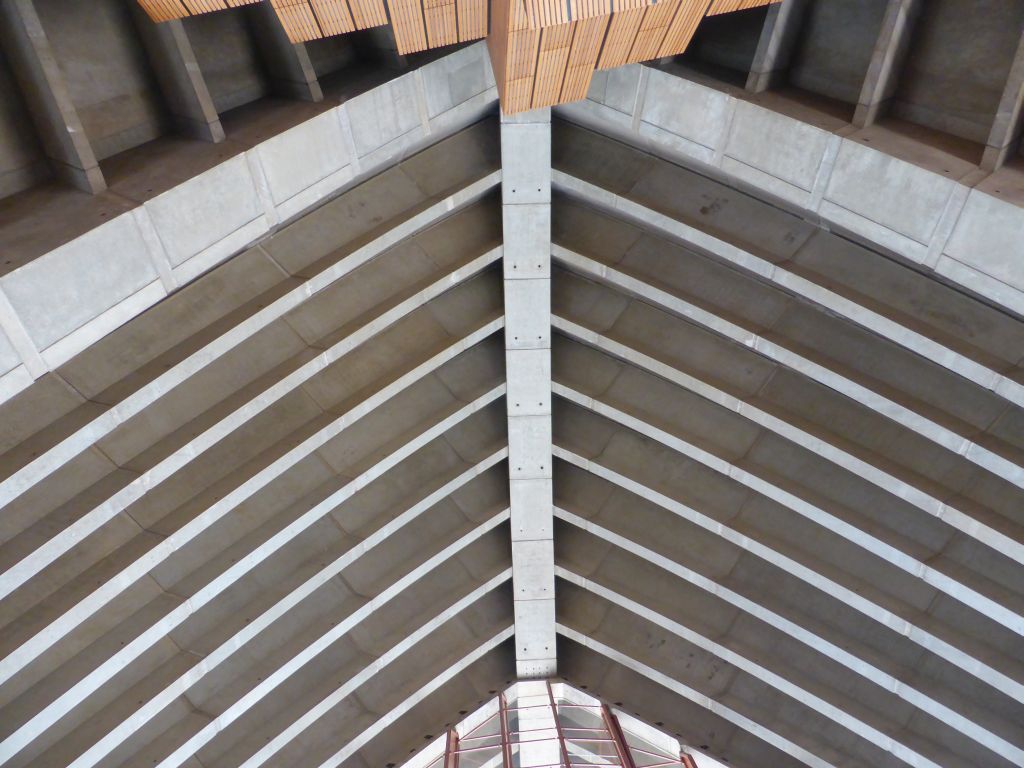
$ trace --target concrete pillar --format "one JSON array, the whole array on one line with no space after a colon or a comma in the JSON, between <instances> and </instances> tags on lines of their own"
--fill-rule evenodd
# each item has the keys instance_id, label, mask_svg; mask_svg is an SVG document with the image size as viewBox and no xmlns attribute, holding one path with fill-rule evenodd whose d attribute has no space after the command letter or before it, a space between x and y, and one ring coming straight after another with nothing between
<instances>
[{"instance_id":1,"label":"concrete pillar","mask_svg":"<svg viewBox=\"0 0 1024 768\"><path fill-rule=\"evenodd\" d=\"M502 190L504 247L504 285L510 492L517 674L521 678L548 678L556 673L552 482L550 233L551 225L551 134L549 108L501 118Z\"/></svg>"},{"instance_id":2,"label":"concrete pillar","mask_svg":"<svg viewBox=\"0 0 1024 768\"><path fill-rule=\"evenodd\" d=\"M166 107L180 132L193 138L216 143L223 141L225 137L222 125L183 24L179 19L158 24L153 22L137 3L131 2L131 6L136 26L160 86Z\"/></svg>"},{"instance_id":3,"label":"concrete pillar","mask_svg":"<svg viewBox=\"0 0 1024 768\"><path fill-rule=\"evenodd\" d=\"M806 6L807 0L781 0L783 2L769 6L759 42L746 83L746 89L753 92L762 92L778 85L783 78L790 61Z\"/></svg>"},{"instance_id":4,"label":"concrete pillar","mask_svg":"<svg viewBox=\"0 0 1024 768\"><path fill-rule=\"evenodd\" d=\"M295 44L290 41L273 7L268 3L260 3L246 9L260 56L269 75L273 90L280 95L304 101L318 102L323 100L323 93L305 45L301 43Z\"/></svg>"},{"instance_id":5,"label":"concrete pillar","mask_svg":"<svg viewBox=\"0 0 1024 768\"><path fill-rule=\"evenodd\" d=\"M72 101L66 81L52 50L32 0L4 0L0 5L0 38L39 133L46 155L52 162L58 175L84 191L97 194L107 188L91 145Z\"/></svg>"},{"instance_id":6,"label":"concrete pillar","mask_svg":"<svg viewBox=\"0 0 1024 768\"><path fill-rule=\"evenodd\" d=\"M1022 117L1022 104L1024 104L1024 34L1022 34L993 123L984 153L981 165L985 170L996 170L1004 164L1007 157L1014 153L1019 145L1024 121Z\"/></svg>"},{"instance_id":7,"label":"concrete pillar","mask_svg":"<svg viewBox=\"0 0 1024 768\"><path fill-rule=\"evenodd\" d=\"M921 0L890 0L873 52L852 123L860 128L874 124L895 92L898 82L898 73L908 51L913 28L922 8Z\"/></svg>"}]
</instances>

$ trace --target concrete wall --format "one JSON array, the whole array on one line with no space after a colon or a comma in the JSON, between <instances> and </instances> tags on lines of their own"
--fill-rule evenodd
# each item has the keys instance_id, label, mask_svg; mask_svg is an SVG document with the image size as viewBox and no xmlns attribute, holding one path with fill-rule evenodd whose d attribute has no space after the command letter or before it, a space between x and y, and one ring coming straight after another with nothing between
<instances>
[{"instance_id":1,"label":"concrete wall","mask_svg":"<svg viewBox=\"0 0 1024 768\"><path fill-rule=\"evenodd\" d=\"M119 0L99 0L87 3L67 2L63 0L41 0L35 4L69 87L73 102L98 159L102 159L151 140L163 132L165 119L155 83L133 24L129 8Z\"/></svg>"},{"instance_id":2,"label":"concrete wall","mask_svg":"<svg viewBox=\"0 0 1024 768\"><path fill-rule=\"evenodd\" d=\"M28 188L50 175L46 160L39 145L31 119L22 100L6 60L0 51L0 199Z\"/></svg>"},{"instance_id":3,"label":"concrete wall","mask_svg":"<svg viewBox=\"0 0 1024 768\"><path fill-rule=\"evenodd\" d=\"M203 14L185 19L184 23L202 73L218 113L223 113L261 98L269 92L269 84L256 50L246 14L237 12Z\"/></svg>"}]
</instances>

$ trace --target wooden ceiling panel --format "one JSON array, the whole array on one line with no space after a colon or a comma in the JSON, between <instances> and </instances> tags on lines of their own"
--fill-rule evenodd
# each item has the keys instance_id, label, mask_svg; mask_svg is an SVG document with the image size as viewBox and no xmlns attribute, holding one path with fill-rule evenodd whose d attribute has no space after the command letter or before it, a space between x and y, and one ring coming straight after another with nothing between
<instances>
[{"instance_id":1,"label":"wooden ceiling panel","mask_svg":"<svg viewBox=\"0 0 1024 768\"><path fill-rule=\"evenodd\" d=\"M680 0L678 10L671 23L656 58L678 55L684 52L689 45L707 9L707 0Z\"/></svg>"},{"instance_id":2,"label":"wooden ceiling panel","mask_svg":"<svg viewBox=\"0 0 1024 768\"><path fill-rule=\"evenodd\" d=\"M611 17L598 64L598 69L609 69L626 64L646 11L644 7L617 11Z\"/></svg>"},{"instance_id":3,"label":"wooden ceiling panel","mask_svg":"<svg viewBox=\"0 0 1024 768\"><path fill-rule=\"evenodd\" d=\"M532 108L551 106L559 102L576 24L576 22L548 27L542 30L537 61L537 70L532 101Z\"/></svg>"},{"instance_id":4,"label":"wooden ceiling panel","mask_svg":"<svg viewBox=\"0 0 1024 768\"><path fill-rule=\"evenodd\" d=\"M457 0L457 13L459 41L464 42L483 38L487 36L488 30L488 7L487 0Z\"/></svg>"},{"instance_id":5,"label":"wooden ceiling panel","mask_svg":"<svg viewBox=\"0 0 1024 768\"><path fill-rule=\"evenodd\" d=\"M599 16L575 22L576 26L559 103L566 103L586 98L609 21L609 16Z\"/></svg>"},{"instance_id":6,"label":"wooden ceiling panel","mask_svg":"<svg viewBox=\"0 0 1024 768\"><path fill-rule=\"evenodd\" d=\"M711 6L706 15L715 15L765 6L781 0L713 0Z\"/></svg>"}]
</instances>

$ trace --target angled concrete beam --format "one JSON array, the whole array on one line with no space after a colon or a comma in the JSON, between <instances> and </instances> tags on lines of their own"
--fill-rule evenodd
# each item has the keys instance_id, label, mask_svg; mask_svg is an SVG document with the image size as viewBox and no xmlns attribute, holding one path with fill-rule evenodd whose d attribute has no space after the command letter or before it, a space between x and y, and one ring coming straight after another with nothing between
<instances>
[{"instance_id":1,"label":"angled concrete beam","mask_svg":"<svg viewBox=\"0 0 1024 768\"><path fill-rule=\"evenodd\" d=\"M177 698L220 666L298 604L403 527L416 519L473 479L506 458L508 450L502 450L487 458L425 497L327 565L255 618L144 704L77 758L69 768L90 768L129 738ZM68 691L33 717L0 745L6 754L14 755L55 724L90 695L89 686L72 686ZM187 600L188 610L173 618L167 617L161 625L165 635L195 614L201 606ZM135 650L129 646L117 653L112 661L115 668L126 668L137 656Z\"/></svg>"},{"instance_id":2,"label":"angled concrete beam","mask_svg":"<svg viewBox=\"0 0 1024 768\"><path fill-rule=\"evenodd\" d=\"M698 324L836 391L865 406L1015 485L1024 489L1024 468L929 418L851 380L838 371L832 370L684 299L650 285L614 268L554 244L552 254L556 260L576 272L612 286L625 293L668 311L689 322Z\"/></svg>"},{"instance_id":3,"label":"angled concrete beam","mask_svg":"<svg viewBox=\"0 0 1024 768\"><path fill-rule=\"evenodd\" d=\"M556 673L553 527L552 522L550 258L551 146L550 109L544 109L513 116L502 115L501 126L504 263L505 333L513 569L517 672L520 679L553 677Z\"/></svg>"},{"instance_id":4,"label":"angled concrete beam","mask_svg":"<svg viewBox=\"0 0 1024 768\"><path fill-rule=\"evenodd\" d=\"M898 696L919 709L948 722L960 732L982 739L986 731L959 713L915 688L912 684L887 672L834 643L735 591L625 537L556 506L555 517L580 529L641 559L752 616L848 669L853 673ZM910 678L916 672L907 669L906 677Z\"/></svg>"},{"instance_id":5,"label":"angled concrete beam","mask_svg":"<svg viewBox=\"0 0 1024 768\"><path fill-rule=\"evenodd\" d=\"M87 424L0 483L0 508L4 507L78 455L194 375L269 325L402 240L430 226L455 211L474 203L500 182L501 172L497 171L441 199L353 252L209 343L118 404ZM9 570L0 586L0 595L4 594L13 575Z\"/></svg>"},{"instance_id":6,"label":"angled concrete beam","mask_svg":"<svg viewBox=\"0 0 1024 768\"><path fill-rule=\"evenodd\" d=\"M733 709L682 683L602 643L559 623L556 630L559 634L651 680L661 686L709 711L759 740L798 760L811 768L837 768L832 764L792 741L748 718Z\"/></svg>"},{"instance_id":7,"label":"angled concrete beam","mask_svg":"<svg viewBox=\"0 0 1024 768\"><path fill-rule=\"evenodd\" d=\"M1024 407L1024 385L1007 377L924 335L904 326L881 314L769 261L694 227L590 183L556 170L552 178L555 187L601 210L614 212L672 240L676 240L746 272L751 273L787 292L815 303L844 318L938 364L1019 406Z\"/></svg>"},{"instance_id":8,"label":"angled concrete beam","mask_svg":"<svg viewBox=\"0 0 1024 768\"><path fill-rule=\"evenodd\" d=\"M807 4L807 0L784 0L780 3L773 4L768 7L766 18L746 83L746 90L754 92L762 92L778 86L783 80L794 50Z\"/></svg>"},{"instance_id":9,"label":"angled concrete beam","mask_svg":"<svg viewBox=\"0 0 1024 768\"><path fill-rule=\"evenodd\" d=\"M0 38L39 133L44 150L60 177L82 190L93 194L106 190L106 184L94 152L70 95L67 83L56 59L32 0L6 0L0 4Z\"/></svg>"},{"instance_id":10,"label":"angled concrete beam","mask_svg":"<svg viewBox=\"0 0 1024 768\"><path fill-rule=\"evenodd\" d=\"M745 673L754 677L773 689L814 710L851 734L877 746L905 764L921 768L938 768L938 764L905 742L899 740L898 735L890 735L763 665L725 645L718 643L638 602L562 567L555 567L557 576L653 624L663 630L711 654ZM1002 738L980 728L987 737L987 742L974 741L978 745L1017 762L1024 761L1024 751Z\"/></svg>"},{"instance_id":11,"label":"angled concrete beam","mask_svg":"<svg viewBox=\"0 0 1024 768\"><path fill-rule=\"evenodd\" d=\"M1009 156L1015 153L1020 143L1021 134L1024 129L1024 116L1021 109L1024 104L1024 33L1022 33L1007 79L1004 89L984 151L981 167L987 170L995 170L1001 167Z\"/></svg>"},{"instance_id":12,"label":"angled concrete beam","mask_svg":"<svg viewBox=\"0 0 1024 768\"><path fill-rule=\"evenodd\" d=\"M174 20L158 24L153 22L137 2L130 5L135 23L163 95L166 108L174 120L177 130L185 135L205 141L218 143L224 140L225 134L182 20Z\"/></svg>"},{"instance_id":13,"label":"angled concrete beam","mask_svg":"<svg viewBox=\"0 0 1024 768\"><path fill-rule=\"evenodd\" d=\"M898 84L899 71L909 50L912 33L923 6L922 0L890 0L883 18L882 25L872 55L852 122L859 127L865 127L873 124L885 109L887 103L893 96Z\"/></svg>"},{"instance_id":14,"label":"angled concrete beam","mask_svg":"<svg viewBox=\"0 0 1024 768\"><path fill-rule=\"evenodd\" d=\"M257 42L257 49L269 75L272 87L279 95L304 101L319 102L323 100L323 93L304 43L291 43L271 3L259 3L246 9L252 30Z\"/></svg>"}]
</instances>

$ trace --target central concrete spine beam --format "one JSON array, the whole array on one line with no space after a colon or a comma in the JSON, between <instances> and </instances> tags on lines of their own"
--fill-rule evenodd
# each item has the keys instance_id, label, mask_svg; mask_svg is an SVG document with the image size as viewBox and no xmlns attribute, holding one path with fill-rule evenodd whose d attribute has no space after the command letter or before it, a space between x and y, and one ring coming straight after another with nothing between
<instances>
[{"instance_id":1,"label":"central concrete spine beam","mask_svg":"<svg viewBox=\"0 0 1024 768\"><path fill-rule=\"evenodd\" d=\"M873 124L895 92L898 82L898 71L909 49L913 28L922 8L921 0L890 0L884 16L881 29L874 48L853 120L854 126L865 127Z\"/></svg>"},{"instance_id":2,"label":"central concrete spine beam","mask_svg":"<svg viewBox=\"0 0 1024 768\"><path fill-rule=\"evenodd\" d=\"M70 95L67 83L53 52L32 0L9 0L0 4L0 42L11 63L37 127L46 154L53 163L58 175L84 191L98 193L107 189L104 177Z\"/></svg>"},{"instance_id":3,"label":"central concrete spine beam","mask_svg":"<svg viewBox=\"0 0 1024 768\"><path fill-rule=\"evenodd\" d=\"M522 678L547 678L556 673L552 484L550 256L551 206L551 136L550 109L502 117L501 132L504 257L504 286L509 463L517 674Z\"/></svg>"}]
</instances>

